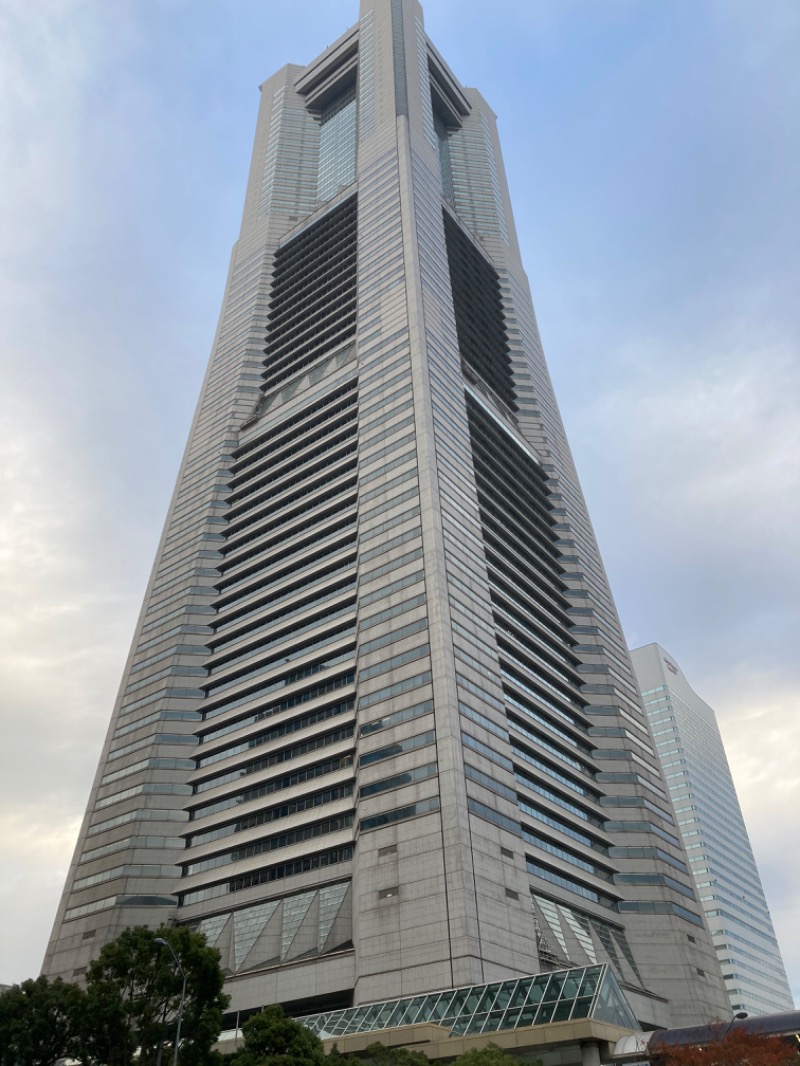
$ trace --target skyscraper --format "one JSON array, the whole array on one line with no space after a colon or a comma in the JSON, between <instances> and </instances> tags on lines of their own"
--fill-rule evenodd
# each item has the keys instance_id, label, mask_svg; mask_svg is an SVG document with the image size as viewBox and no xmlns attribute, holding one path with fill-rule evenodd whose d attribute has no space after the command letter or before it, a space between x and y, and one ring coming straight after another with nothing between
<instances>
[{"instance_id":1,"label":"skyscraper","mask_svg":"<svg viewBox=\"0 0 800 1066\"><path fill-rule=\"evenodd\" d=\"M193 923L221 950L235 1008L248 1009L277 999L307 1011L601 962L613 967L638 1015L649 1023L705 1021L727 1010L716 958L705 929L548 377L516 237L493 114L478 92L462 87L427 37L415 0L363 0L359 23L307 67L285 66L263 86L245 207L206 379L45 962L45 972L78 978L101 944L130 924Z\"/></svg>"},{"instance_id":2,"label":"skyscraper","mask_svg":"<svg viewBox=\"0 0 800 1066\"><path fill-rule=\"evenodd\" d=\"M714 711L692 689L676 661L656 643L632 650L632 660L697 890L708 921L733 1012L744 1011L754 1015L794 1010L790 988Z\"/></svg>"}]
</instances>

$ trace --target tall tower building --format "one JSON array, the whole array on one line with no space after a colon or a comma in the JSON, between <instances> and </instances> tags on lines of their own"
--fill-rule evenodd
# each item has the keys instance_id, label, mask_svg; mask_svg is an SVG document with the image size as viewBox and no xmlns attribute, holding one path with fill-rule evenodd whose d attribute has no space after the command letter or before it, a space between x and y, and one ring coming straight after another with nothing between
<instances>
[{"instance_id":1,"label":"tall tower building","mask_svg":"<svg viewBox=\"0 0 800 1066\"><path fill-rule=\"evenodd\" d=\"M610 966L643 1021L704 1022L728 1010L719 969L698 904L549 380L520 256L493 113L477 91L462 87L426 35L416 0L363 0L359 22L307 67L286 66L263 84L248 189L210 364L45 962L45 972L77 978L102 944L133 923L191 922L220 949L236 1009L279 1000L308 1011L597 963Z\"/></svg>"},{"instance_id":2,"label":"tall tower building","mask_svg":"<svg viewBox=\"0 0 800 1066\"><path fill-rule=\"evenodd\" d=\"M732 1011L754 1015L792 1011L794 1006L783 962L713 709L692 690L679 666L669 654L655 643L631 651L632 661L653 733L655 744L675 810L700 902L703 906L724 977Z\"/></svg>"}]
</instances>

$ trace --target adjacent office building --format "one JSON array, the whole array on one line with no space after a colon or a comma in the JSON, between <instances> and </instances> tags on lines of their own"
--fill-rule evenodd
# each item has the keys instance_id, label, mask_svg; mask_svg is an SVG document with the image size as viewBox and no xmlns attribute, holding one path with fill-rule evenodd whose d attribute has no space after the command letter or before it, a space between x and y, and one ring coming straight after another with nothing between
<instances>
[{"instance_id":1,"label":"adjacent office building","mask_svg":"<svg viewBox=\"0 0 800 1066\"><path fill-rule=\"evenodd\" d=\"M794 1007L785 970L713 709L693 691L675 660L656 643L632 650L632 661L687 854L697 891L708 921L733 1011L754 1015L792 1011Z\"/></svg>"},{"instance_id":2,"label":"adjacent office building","mask_svg":"<svg viewBox=\"0 0 800 1066\"><path fill-rule=\"evenodd\" d=\"M516 237L493 112L477 91L463 88L428 38L416 0L363 0L358 23L308 66L286 66L263 84L249 183L211 360L45 962L44 972L77 979L102 944L133 923L189 922L220 950L236 1011L282 1000L300 1014L405 997L415 1008L437 990L490 985L508 1008L507 980L564 970L609 974L645 1025L703 1022L726 1013L727 1002L548 377ZM591 1009L583 978L513 986L563 1019Z\"/></svg>"}]
</instances>

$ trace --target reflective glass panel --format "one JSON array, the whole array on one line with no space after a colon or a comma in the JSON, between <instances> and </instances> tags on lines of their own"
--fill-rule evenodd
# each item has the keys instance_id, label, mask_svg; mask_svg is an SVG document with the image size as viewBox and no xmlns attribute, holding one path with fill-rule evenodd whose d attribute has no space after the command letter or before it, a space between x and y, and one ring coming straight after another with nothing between
<instances>
[{"instance_id":1,"label":"reflective glass panel","mask_svg":"<svg viewBox=\"0 0 800 1066\"><path fill-rule=\"evenodd\" d=\"M518 1027L522 1027L534 1024L539 1008L537 1004L529 1004L528 1006L524 1007L520 1013L518 1023Z\"/></svg>"},{"instance_id":2,"label":"reflective glass panel","mask_svg":"<svg viewBox=\"0 0 800 1066\"><path fill-rule=\"evenodd\" d=\"M488 1012L492 1007L496 998L498 989L496 985L489 985L481 997L477 1010L480 1012Z\"/></svg>"},{"instance_id":3,"label":"reflective glass panel","mask_svg":"<svg viewBox=\"0 0 800 1066\"><path fill-rule=\"evenodd\" d=\"M514 981L509 981L502 984L498 990L497 997L494 1003L494 1010L502 1009L508 1006L510 1002L512 994L518 982Z\"/></svg>"},{"instance_id":4,"label":"reflective glass panel","mask_svg":"<svg viewBox=\"0 0 800 1066\"><path fill-rule=\"evenodd\" d=\"M565 977L565 973L553 973L543 998L547 1002L558 998L563 988Z\"/></svg>"},{"instance_id":5,"label":"reflective glass panel","mask_svg":"<svg viewBox=\"0 0 800 1066\"><path fill-rule=\"evenodd\" d=\"M470 988L458 990L455 994L447 1012L447 1017L452 1017L461 1013L463 1006L469 994L470 990Z\"/></svg>"},{"instance_id":6,"label":"reflective glass panel","mask_svg":"<svg viewBox=\"0 0 800 1066\"><path fill-rule=\"evenodd\" d=\"M536 979L532 984L527 999L527 1003L537 1005L542 1001L546 989L548 985L548 978L546 975Z\"/></svg>"},{"instance_id":7,"label":"reflective glass panel","mask_svg":"<svg viewBox=\"0 0 800 1066\"><path fill-rule=\"evenodd\" d=\"M542 1003L535 1022L537 1024L544 1024L549 1023L552 1019L556 1006L555 1002Z\"/></svg>"},{"instance_id":8,"label":"reflective glass panel","mask_svg":"<svg viewBox=\"0 0 800 1066\"><path fill-rule=\"evenodd\" d=\"M390 1028L399 1024L398 1020L403 1012L404 1000L393 1004L393 1009L387 1020L384 1023L384 1027Z\"/></svg>"},{"instance_id":9,"label":"reflective glass panel","mask_svg":"<svg viewBox=\"0 0 800 1066\"><path fill-rule=\"evenodd\" d=\"M553 1014L552 1019L553 1022L568 1020L569 1019L574 1002L572 999L561 999L558 1003Z\"/></svg>"},{"instance_id":10,"label":"reflective glass panel","mask_svg":"<svg viewBox=\"0 0 800 1066\"><path fill-rule=\"evenodd\" d=\"M584 1018L589 1016L592 1003L592 998L580 998L576 1000L575 1007L572 1016L574 1018Z\"/></svg>"},{"instance_id":11,"label":"reflective glass panel","mask_svg":"<svg viewBox=\"0 0 800 1066\"><path fill-rule=\"evenodd\" d=\"M452 993L445 993L438 997L430 1016L431 1021L437 1021L445 1017L454 997Z\"/></svg>"},{"instance_id":12,"label":"reflective glass panel","mask_svg":"<svg viewBox=\"0 0 800 1066\"><path fill-rule=\"evenodd\" d=\"M378 1016L376 1028L384 1028L395 1007L395 1003L387 1003L382 1006L379 1016Z\"/></svg>"},{"instance_id":13,"label":"reflective glass panel","mask_svg":"<svg viewBox=\"0 0 800 1066\"><path fill-rule=\"evenodd\" d=\"M585 996L592 995L596 992L602 971L602 967L590 967L585 971L580 990L580 995Z\"/></svg>"},{"instance_id":14,"label":"reflective glass panel","mask_svg":"<svg viewBox=\"0 0 800 1066\"><path fill-rule=\"evenodd\" d=\"M567 975L563 985L562 996L573 998L578 995L580 984L581 973L570 972Z\"/></svg>"},{"instance_id":15,"label":"reflective glass panel","mask_svg":"<svg viewBox=\"0 0 800 1066\"><path fill-rule=\"evenodd\" d=\"M466 1000L462 1009L462 1013L474 1013L478 1006L481 997L482 987L478 987L469 990Z\"/></svg>"},{"instance_id":16,"label":"reflective glass panel","mask_svg":"<svg viewBox=\"0 0 800 1066\"><path fill-rule=\"evenodd\" d=\"M434 1012L441 998L438 993L424 998L421 1008L416 1018L416 1022L424 1022L432 1020L434 1016Z\"/></svg>"},{"instance_id":17,"label":"reflective glass panel","mask_svg":"<svg viewBox=\"0 0 800 1066\"><path fill-rule=\"evenodd\" d=\"M379 1016L381 1008L384 1004L373 1004L368 1010L363 1023L363 1028L367 1030L373 1026Z\"/></svg>"},{"instance_id":18,"label":"reflective glass panel","mask_svg":"<svg viewBox=\"0 0 800 1066\"><path fill-rule=\"evenodd\" d=\"M527 1000L529 991L534 983L534 979L524 979L519 981L518 985L512 995L509 1006L515 1008L519 1008L523 1006Z\"/></svg>"}]
</instances>

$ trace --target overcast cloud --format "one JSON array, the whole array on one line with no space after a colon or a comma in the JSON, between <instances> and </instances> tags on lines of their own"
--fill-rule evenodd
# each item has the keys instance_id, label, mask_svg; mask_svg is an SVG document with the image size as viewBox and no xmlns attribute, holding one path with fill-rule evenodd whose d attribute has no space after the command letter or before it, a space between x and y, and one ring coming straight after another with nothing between
<instances>
[{"instance_id":1,"label":"overcast cloud","mask_svg":"<svg viewBox=\"0 0 800 1066\"><path fill-rule=\"evenodd\" d=\"M428 0L426 28L463 82L479 86L498 114L516 219L553 378L629 643L659 642L675 656L698 693L716 709L796 999L800 999L800 790L794 764L800 742L797 530L800 526L800 213L797 196L800 155L800 7L792 0L670 0L501 0ZM205 0L0 0L0 580L5 604L0 621L0 856L0 983L38 973L204 370L243 200L260 81L285 62L308 62L358 17L356 0L240 0L234 6Z\"/></svg>"}]
</instances>

